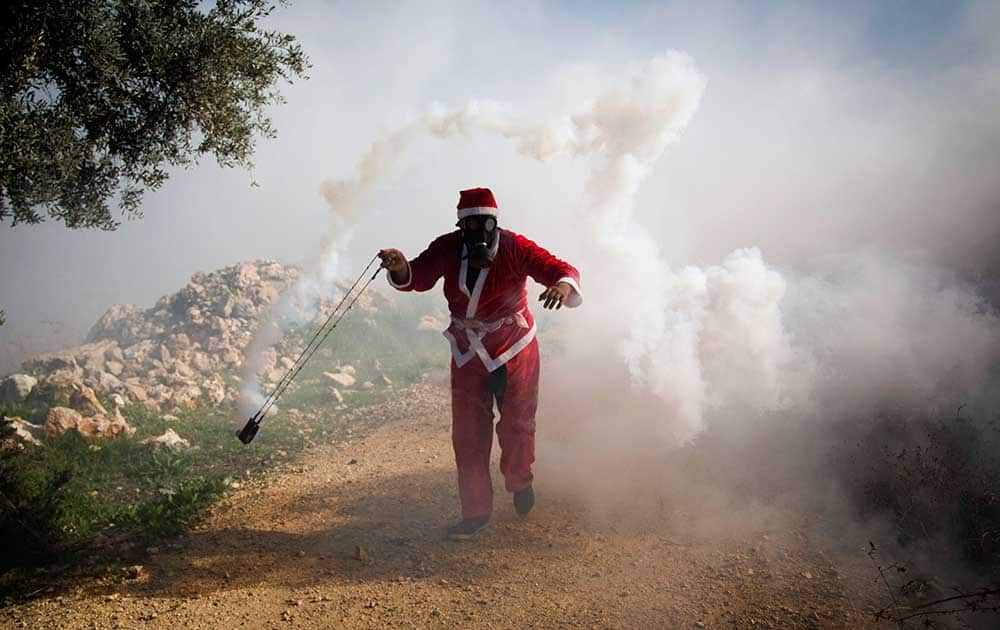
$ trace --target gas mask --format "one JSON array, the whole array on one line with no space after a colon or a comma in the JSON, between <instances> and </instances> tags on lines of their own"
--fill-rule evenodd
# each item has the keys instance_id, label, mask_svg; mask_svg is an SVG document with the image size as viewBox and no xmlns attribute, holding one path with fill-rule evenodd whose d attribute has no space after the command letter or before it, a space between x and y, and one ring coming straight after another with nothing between
<instances>
[{"instance_id":1,"label":"gas mask","mask_svg":"<svg viewBox=\"0 0 1000 630\"><path fill-rule=\"evenodd\" d=\"M493 262L492 246L496 237L497 227L496 217L489 215L475 215L464 218L456 224L462 231L462 240L468 253L465 257L468 258L470 266L477 269L483 269L492 266Z\"/></svg>"}]
</instances>

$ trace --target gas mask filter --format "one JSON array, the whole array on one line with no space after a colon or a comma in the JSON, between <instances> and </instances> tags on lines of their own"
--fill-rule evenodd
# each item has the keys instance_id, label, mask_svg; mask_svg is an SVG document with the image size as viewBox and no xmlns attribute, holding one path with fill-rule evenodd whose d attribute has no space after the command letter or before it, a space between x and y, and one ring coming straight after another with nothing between
<instances>
[{"instance_id":1,"label":"gas mask filter","mask_svg":"<svg viewBox=\"0 0 1000 630\"><path fill-rule=\"evenodd\" d=\"M462 229L462 238L468 252L467 257L471 266L478 269L489 268L493 263L493 256L490 248L496 238L497 224L496 217L488 215L476 215L467 217L459 221L456 225Z\"/></svg>"}]
</instances>

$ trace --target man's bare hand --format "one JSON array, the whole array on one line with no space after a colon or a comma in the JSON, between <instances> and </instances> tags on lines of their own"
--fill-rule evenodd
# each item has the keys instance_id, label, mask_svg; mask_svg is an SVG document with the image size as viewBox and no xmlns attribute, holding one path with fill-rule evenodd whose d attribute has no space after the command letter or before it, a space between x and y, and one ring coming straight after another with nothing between
<instances>
[{"instance_id":1,"label":"man's bare hand","mask_svg":"<svg viewBox=\"0 0 1000 630\"><path fill-rule=\"evenodd\" d=\"M405 274L408 269L407 261L403 253L397 249L388 248L380 250L379 255L382 261L381 267L386 269L395 274L401 275Z\"/></svg>"},{"instance_id":2,"label":"man's bare hand","mask_svg":"<svg viewBox=\"0 0 1000 630\"><path fill-rule=\"evenodd\" d=\"M544 301L543 308L548 309L560 309L565 301L571 295L572 288L567 282L560 282L545 290L539 297L539 301Z\"/></svg>"}]
</instances>

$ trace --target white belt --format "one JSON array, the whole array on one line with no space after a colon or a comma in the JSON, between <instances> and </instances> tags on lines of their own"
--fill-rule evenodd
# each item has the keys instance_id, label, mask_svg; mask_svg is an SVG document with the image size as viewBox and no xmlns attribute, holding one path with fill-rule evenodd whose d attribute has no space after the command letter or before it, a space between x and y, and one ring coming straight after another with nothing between
<instances>
[{"instance_id":1,"label":"white belt","mask_svg":"<svg viewBox=\"0 0 1000 630\"><path fill-rule=\"evenodd\" d=\"M505 326L514 325L523 328L529 328L528 322L524 316L523 310L517 312L512 315L490 322L485 322L475 319L463 319L452 317L451 321L458 329L475 333L479 338L496 331Z\"/></svg>"}]
</instances>

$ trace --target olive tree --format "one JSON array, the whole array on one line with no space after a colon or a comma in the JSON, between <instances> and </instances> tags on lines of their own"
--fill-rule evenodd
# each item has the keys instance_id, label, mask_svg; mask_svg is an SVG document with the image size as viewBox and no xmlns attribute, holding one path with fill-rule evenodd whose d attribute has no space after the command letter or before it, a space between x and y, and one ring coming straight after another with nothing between
<instances>
[{"instance_id":1,"label":"olive tree","mask_svg":"<svg viewBox=\"0 0 1000 630\"><path fill-rule=\"evenodd\" d=\"M264 28L263 23L274 7L268 0L219 0L215 3L190 0L5 0L0 8L0 221L10 220L10 225L38 223L50 217L72 228L117 228L111 207L118 206L123 216L139 216L143 190L159 188L167 179L169 167L190 165L208 153L224 166L251 168L256 139L275 134L266 108L282 100L275 84L304 76L307 60L293 36Z\"/></svg>"}]
</instances>

